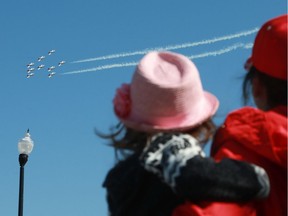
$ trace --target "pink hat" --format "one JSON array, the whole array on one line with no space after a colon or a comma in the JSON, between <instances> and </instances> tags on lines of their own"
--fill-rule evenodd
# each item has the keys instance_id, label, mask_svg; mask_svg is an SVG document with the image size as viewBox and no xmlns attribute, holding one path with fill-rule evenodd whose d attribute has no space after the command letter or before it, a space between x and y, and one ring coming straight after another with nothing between
<instances>
[{"instance_id":1,"label":"pink hat","mask_svg":"<svg viewBox=\"0 0 288 216\"><path fill-rule=\"evenodd\" d=\"M191 60L180 54L169 52L150 52L140 61L133 76L131 84L123 84L121 88L117 89L116 95L114 99L114 110L116 114L125 126L136 130L150 132L176 130L183 130L195 127L214 115L218 108L219 102L215 96L203 90L198 70Z\"/></svg>"},{"instance_id":2,"label":"pink hat","mask_svg":"<svg viewBox=\"0 0 288 216\"><path fill-rule=\"evenodd\" d=\"M288 16L287 14L280 16L276 17L266 22L261 28L256 36L252 52L252 56L247 60L246 65L248 68L253 65L256 69L270 76L283 80L287 80L287 27L287 20Z\"/></svg>"}]
</instances>

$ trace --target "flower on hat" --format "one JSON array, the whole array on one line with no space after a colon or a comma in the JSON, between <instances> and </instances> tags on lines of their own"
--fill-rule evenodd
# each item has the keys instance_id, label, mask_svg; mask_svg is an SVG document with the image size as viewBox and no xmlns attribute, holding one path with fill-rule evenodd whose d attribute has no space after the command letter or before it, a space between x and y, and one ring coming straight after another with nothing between
<instances>
[{"instance_id":1,"label":"flower on hat","mask_svg":"<svg viewBox=\"0 0 288 216\"><path fill-rule=\"evenodd\" d=\"M131 105L130 90L130 85L125 83L121 85L121 87L116 90L116 94L113 100L114 107L114 111L118 117L123 118L127 117L130 113L131 109Z\"/></svg>"}]
</instances>

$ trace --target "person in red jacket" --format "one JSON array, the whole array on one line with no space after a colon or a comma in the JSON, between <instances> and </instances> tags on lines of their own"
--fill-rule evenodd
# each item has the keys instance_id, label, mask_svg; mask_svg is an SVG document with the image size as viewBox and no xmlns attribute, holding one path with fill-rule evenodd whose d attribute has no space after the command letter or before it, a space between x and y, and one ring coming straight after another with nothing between
<instances>
[{"instance_id":1,"label":"person in red jacket","mask_svg":"<svg viewBox=\"0 0 288 216\"><path fill-rule=\"evenodd\" d=\"M267 216L273 215L282 216L287 216L287 15L283 15L270 20L263 25L256 37L252 52L252 56L247 61L246 66L248 72L244 81L244 98L247 99L250 82L252 85L252 94L257 108L246 107L235 111L228 115L223 125L218 131L214 140L211 151L211 155L217 160L224 158L232 158L253 163L264 168L269 176L270 182L270 193L267 199L253 202L249 207L256 210L256 215ZM225 211L225 204L219 203L212 204L207 207L212 213L220 208Z\"/></svg>"},{"instance_id":2,"label":"person in red jacket","mask_svg":"<svg viewBox=\"0 0 288 216\"><path fill-rule=\"evenodd\" d=\"M170 185L175 193L189 201L179 206L174 209L173 216L267 216L287 216L287 210L287 88L287 14L268 20L261 28L256 36L251 56L245 64L245 68L248 72L243 83L243 95L246 103L251 92L257 108L245 107L234 111L229 114L223 124L218 130L214 138L211 149L211 156L215 159L195 157L184 164L180 156L171 150L179 147L177 143L169 144L171 147L161 152L161 167L162 179L169 184L169 179L175 178L174 185ZM217 199L209 199L201 194L203 184L213 192L217 191L218 184L207 186L206 182L220 169L227 159L234 159L251 163L264 168L269 177L270 185L270 192L267 199L257 199L247 202L229 202ZM153 142L145 154L149 154L159 143ZM146 161L144 156L144 167L153 166ZM226 168L227 178L233 180L233 176L228 173ZM167 144L166 135L162 134L162 138ZM180 166L177 172L170 168Z\"/></svg>"}]
</instances>

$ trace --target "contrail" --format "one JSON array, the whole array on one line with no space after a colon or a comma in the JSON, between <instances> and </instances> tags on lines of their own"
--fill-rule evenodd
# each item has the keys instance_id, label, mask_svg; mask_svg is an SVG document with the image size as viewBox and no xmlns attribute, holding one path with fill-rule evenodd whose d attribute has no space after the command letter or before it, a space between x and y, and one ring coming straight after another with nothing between
<instances>
[{"instance_id":1,"label":"contrail","mask_svg":"<svg viewBox=\"0 0 288 216\"><path fill-rule=\"evenodd\" d=\"M222 54L230 52L239 48L248 49L252 48L253 47L253 43L248 43L244 44L242 43L238 43L223 49L215 51L203 53L201 54L189 56L188 58L193 60L195 59L207 57L211 56L215 56L222 55Z\"/></svg>"},{"instance_id":2,"label":"contrail","mask_svg":"<svg viewBox=\"0 0 288 216\"><path fill-rule=\"evenodd\" d=\"M189 56L188 58L193 60L196 59L203 58L211 56L216 56L224 54L240 48L247 49L248 49L252 48L253 44L254 43L248 43L244 44L242 43L238 43L231 46L218 50L210 52L206 52L201 54ZM62 73L61 75L79 74L80 73L92 72L109 69L116 68L128 67L135 66L139 63L137 62L132 62L128 63L124 63L112 64L100 66L93 68L81 70L74 71Z\"/></svg>"},{"instance_id":3,"label":"contrail","mask_svg":"<svg viewBox=\"0 0 288 216\"><path fill-rule=\"evenodd\" d=\"M61 75L76 74L81 73L92 72L102 70L116 68L126 67L135 66L139 63L137 62L131 62L129 63L125 63L113 64L100 66L93 68L88 69L80 70L69 72L62 73Z\"/></svg>"},{"instance_id":4,"label":"contrail","mask_svg":"<svg viewBox=\"0 0 288 216\"><path fill-rule=\"evenodd\" d=\"M258 31L259 29L258 27L251 30L249 30L234 34L223 36L216 38L204 40L198 42L186 43L178 45L170 45L165 47L161 47L146 49L138 51L124 53L114 54L103 56L92 58L74 61L70 63L81 63L94 61L112 59L125 57L137 55L142 55L146 54L151 51L154 51L159 50L157 51L173 50L180 49L202 45L215 43L221 41L230 40L232 39L250 35Z\"/></svg>"}]
</instances>

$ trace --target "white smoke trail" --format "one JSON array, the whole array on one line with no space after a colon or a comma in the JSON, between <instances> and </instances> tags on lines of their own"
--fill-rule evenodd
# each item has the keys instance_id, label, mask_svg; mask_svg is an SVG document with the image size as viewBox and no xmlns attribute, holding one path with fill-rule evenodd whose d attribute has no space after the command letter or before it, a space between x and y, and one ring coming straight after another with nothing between
<instances>
[{"instance_id":1,"label":"white smoke trail","mask_svg":"<svg viewBox=\"0 0 288 216\"><path fill-rule=\"evenodd\" d=\"M137 55L143 55L151 51L158 50L158 51L173 50L186 48L193 47L201 45L210 44L215 43L221 41L230 40L232 39L250 35L258 31L260 29L258 28L253 28L255 29L244 31L239 33L223 36L216 38L204 40L198 42L186 43L178 45L171 45L164 47L153 48L137 51L124 53L114 54L103 56L92 58L74 61L70 63L81 63L94 61L112 59L125 57Z\"/></svg>"},{"instance_id":2,"label":"white smoke trail","mask_svg":"<svg viewBox=\"0 0 288 216\"><path fill-rule=\"evenodd\" d=\"M242 43L238 43L223 49L215 51L203 53L202 54L194 55L188 57L189 59L193 59L193 60L195 59L207 57L212 56L216 56L221 55L225 53L227 53L240 48L247 49L249 49L253 47L253 43L248 43L244 44Z\"/></svg>"},{"instance_id":3,"label":"white smoke trail","mask_svg":"<svg viewBox=\"0 0 288 216\"><path fill-rule=\"evenodd\" d=\"M93 68L80 70L69 72L62 73L61 75L65 75L74 74L82 73L91 72L102 70L116 68L126 67L135 66L139 63L137 62L131 62L129 63L122 63L106 65L100 66Z\"/></svg>"},{"instance_id":4,"label":"white smoke trail","mask_svg":"<svg viewBox=\"0 0 288 216\"><path fill-rule=\"evenodd\" d=\"M189 56L188 58L191 59L206 58L204 57L215 56L213 57L227 53L240 48L247 49L248 49L252 48L253 44L254 43L248 43L244 44L242 43L238 43L231 46L218 50L211 52L206 52L201 54ZM86 69L68 72L66 72L60 75L66 75L77 74L81 73L92 72L109 69L116 68L128 67L135 66L139 63L137 62L132 62L128 63L122 63L106 65L100 66L93 68Z\"/></svg>"}]
</instances>

